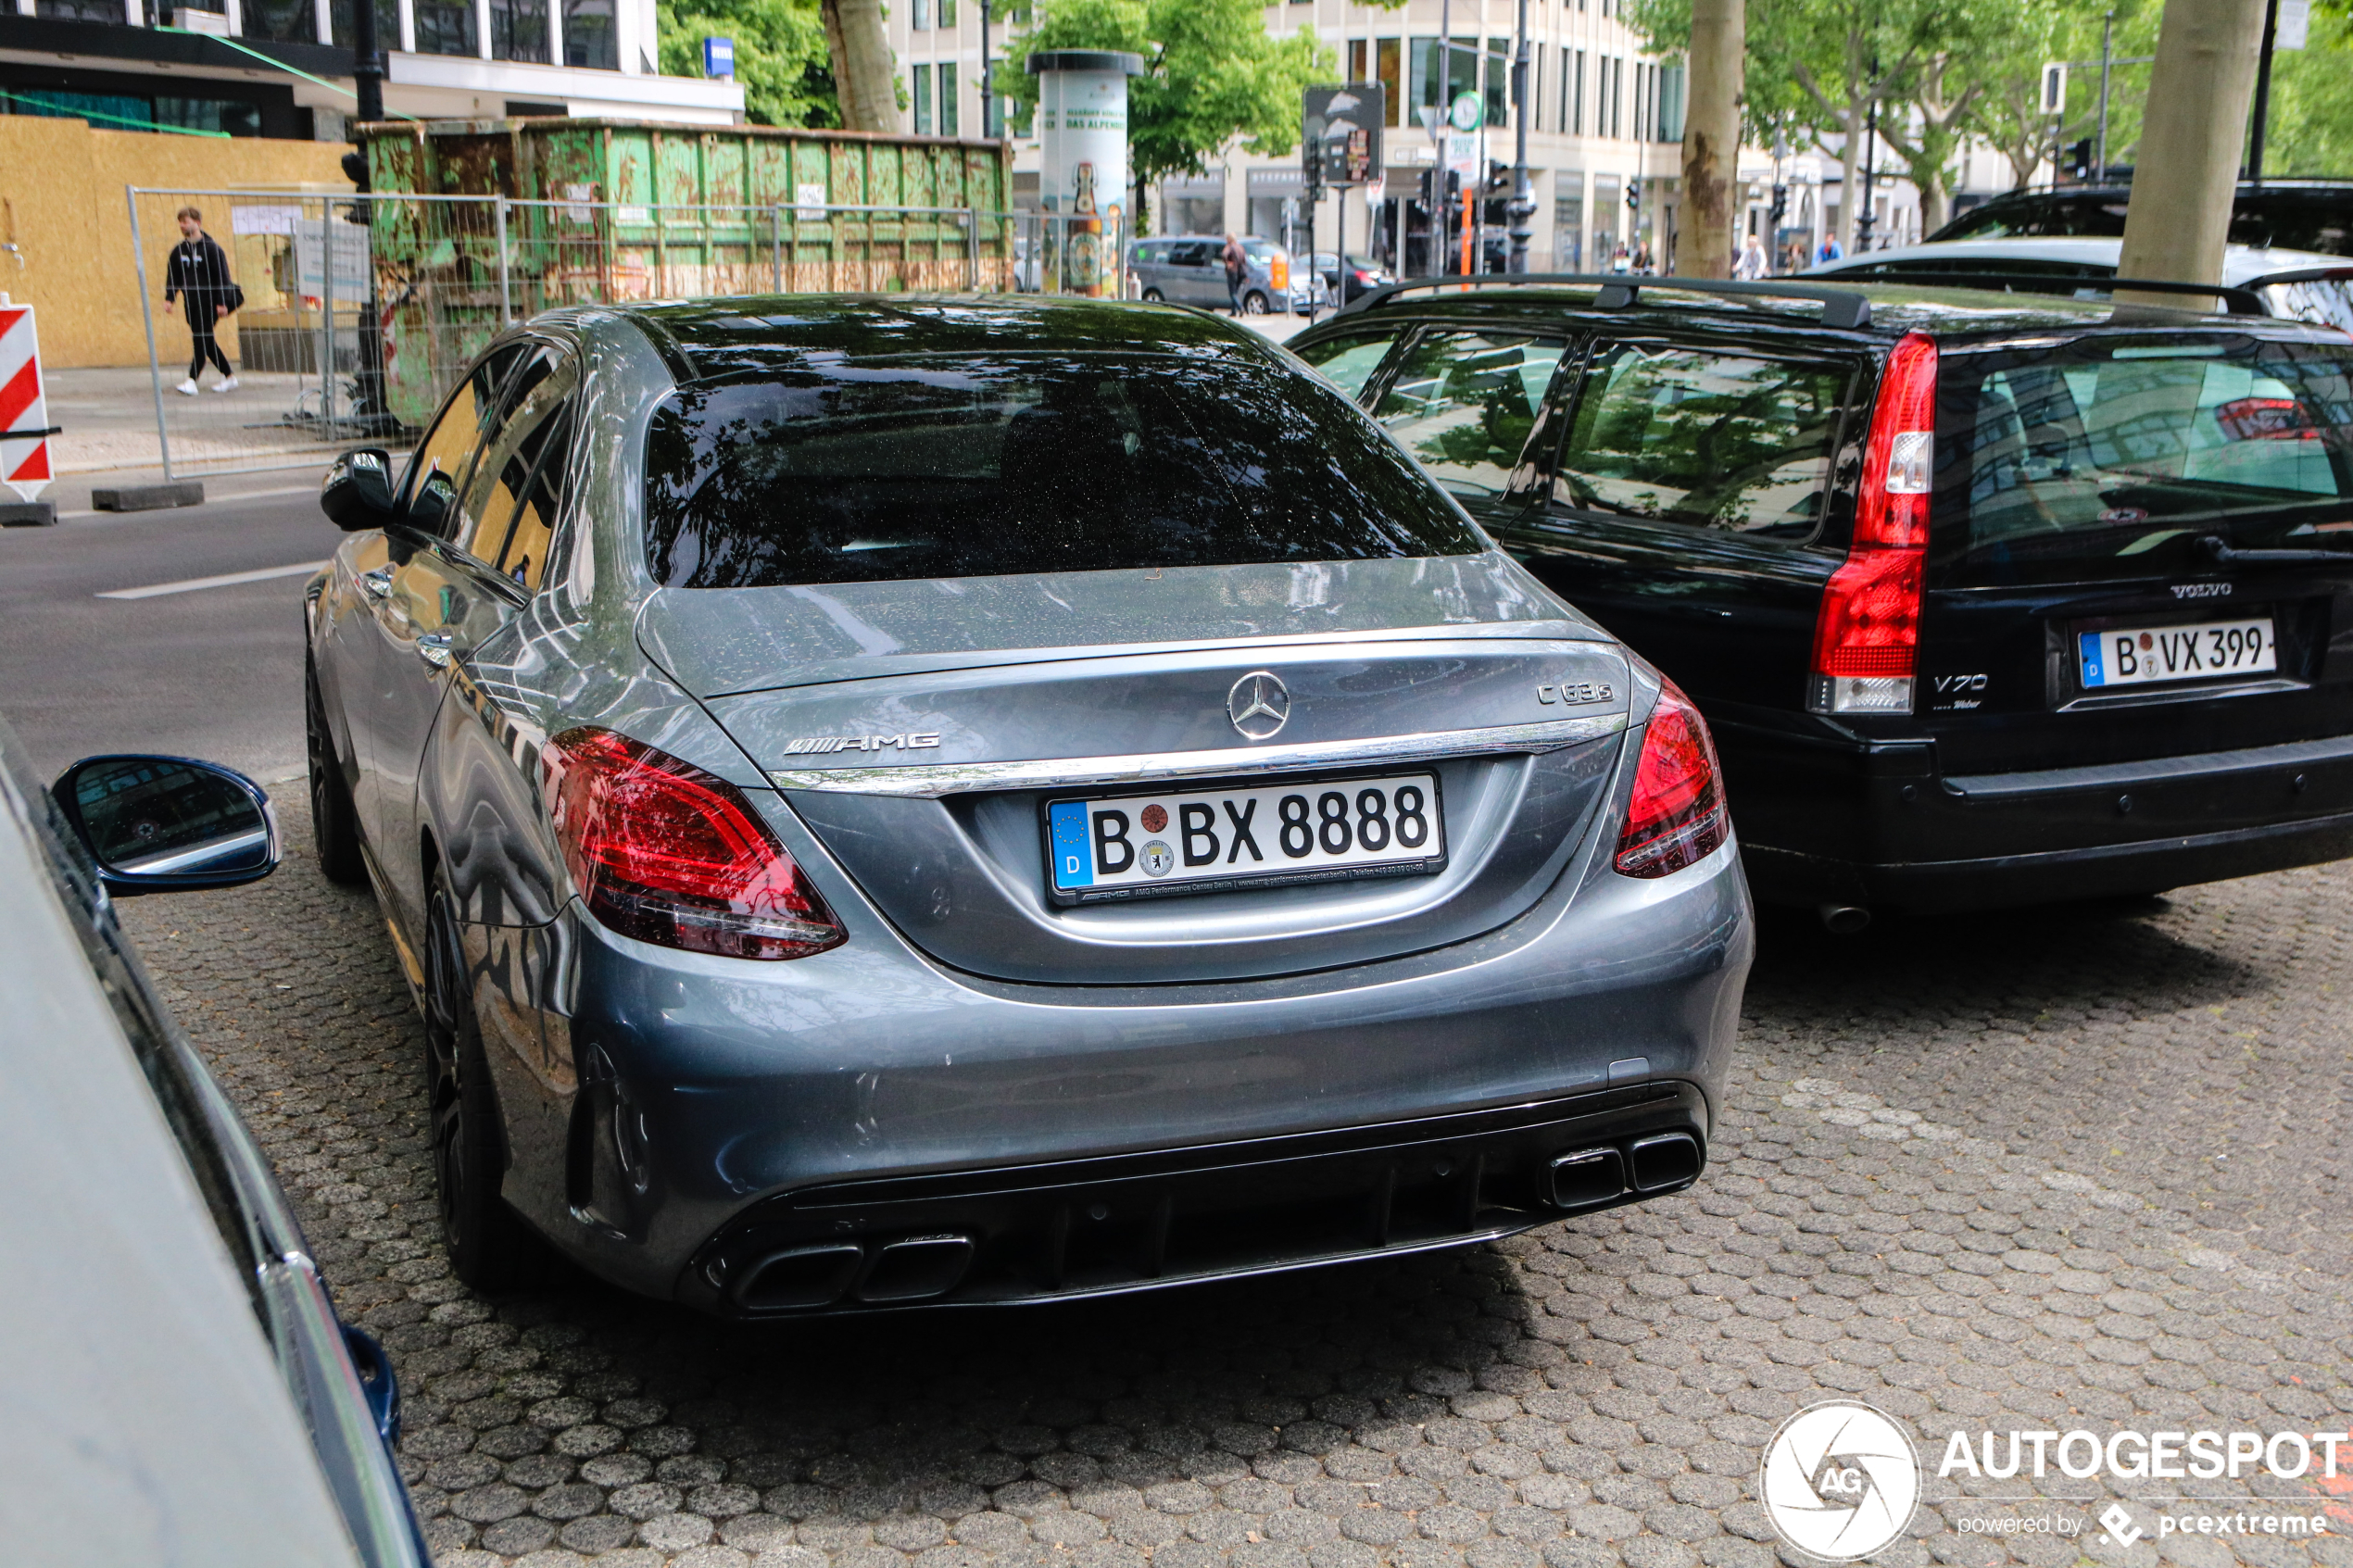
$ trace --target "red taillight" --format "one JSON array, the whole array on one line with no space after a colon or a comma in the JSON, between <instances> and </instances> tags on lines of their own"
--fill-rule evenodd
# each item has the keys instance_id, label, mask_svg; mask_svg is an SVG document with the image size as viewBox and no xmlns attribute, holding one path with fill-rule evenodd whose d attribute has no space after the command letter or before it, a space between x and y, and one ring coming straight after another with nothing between
<instances>
[{"instance_id":1,"label":"red taillight","mask_svg":"<svg viewBox=\"0 0 2353 1568\"><path fill-rule=\"evenodd\" d=\"M1814 711L1832 713L1909 713L1913 708L1924 556L1928 537L1937 375L1937 350L1932 340L1916 332L1900 338L1888 358L1868 438L1850 555L1828 583L1818 618L1808 705Z\"/></svg>"},{"instance_id":2,"label":"red taillight","mask_svg":"<svg viewBox=\"0 0 2353 1568\"><path fill-rule=\"evenodd\" d=\"M543 753L552 822L574 884L596 919L619 933L659 945L737 958L778 960L806 957L841 944L847 935L808 879L733 785L682 760L599 727L580 727L553 737Z\"/></svg>"},{"instance_id":3,"label":"red taillight","mask_svg":"<svg viewBox=\"0 0 2353 1568\"><path fill-rule=\"evenodd\" d=\"M1622 874L1642 878L1660 877L1695 863L1724 844L1730 826L1713 743L1698 711L1671 682L1665 684L1648 721L1627 817L1616 852L1614 866Z\"/></svg>"}]
</instances>

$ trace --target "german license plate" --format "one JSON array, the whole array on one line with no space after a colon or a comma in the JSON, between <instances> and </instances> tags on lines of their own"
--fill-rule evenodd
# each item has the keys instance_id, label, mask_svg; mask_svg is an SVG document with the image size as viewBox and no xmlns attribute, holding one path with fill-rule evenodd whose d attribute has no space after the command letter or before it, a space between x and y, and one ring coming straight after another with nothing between
<instances>
[{"instance_id":1,"label":"german license plate","mask_svg":"<svg viewBox=\"0 0 2353 1568\"><path fill-rule=\"evenodd\" d=\"M1426 772L1051 801L1045 807L1051 892L1056 904L1268 886L1290 882L1346 880L1435 872L1445 864L1445 838L1438 780Z\"/></svg>"},{"instance_id":2,"label":"german license plate","mask_svg":"<svg viewBox=\"0 0 2353 1568\"><path fill-rule=\"evenodd\" d=\"M2078 633L2082 685L2087 690L2273 671L2277 669L2273 622L2269 616L2184 625L2119 627Z\"/></svg>"}]
</instances>

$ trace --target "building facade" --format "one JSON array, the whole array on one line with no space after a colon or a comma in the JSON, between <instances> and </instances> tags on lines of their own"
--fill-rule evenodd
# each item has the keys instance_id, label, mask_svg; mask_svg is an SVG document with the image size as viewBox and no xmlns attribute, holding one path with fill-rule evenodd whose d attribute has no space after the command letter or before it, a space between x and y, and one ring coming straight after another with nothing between
<instances>
[{"instance_id":1,"label":"building facade","mask_svg":"<svg viewBox=\"0 0 2353 1568\"><path fill-rule=\"evenodd\" d=\"M1670 264L1681 224L1680 166L1686 87L1683 61L1649 54L1617 0L1527 0L1530 50L1529 155L1535 201L1529 270L1570 271ZM1509 86L1516 43L1518 0L1411 0L1392 10L1342 0L1276 0L1265 9L1270 33L1312 29L1339 62L1334 80L1380 82L1387 94L1386 175L1375 188L1326 194L1315 212L1316 248L1329 251L1343 226L1348 248L1416 275L1432 271L1431 171L1443 161L1443 142L1429 127L1463 92L1477 93L1483 107L1480 190L1470 204L1470 255L1500 267L1505 247L1516 132ZM1027 128L983 101L984 28L998 73L1023 69L1004 16L975 0L901 0L889 8L890 39L906 94L901 129L913 133L1013 135L1017 188L1035 189L1038 145ZM1276 158L1235 144L1200 176L1168 180L1152 194L1150 227L1156 233L1254 233L1305 250L1305 185L1296 151ZM1776 268L1806 264L1837 223L1841 171L1834 157L1746 148L1740 153L1740 232L1755 235ZM1882 152L1871 200L1878 245L1919 239L1919 198ZM1464 263L1464 211L1457 194L1438 231L1450 271ZM1774 185L1786 187L1780 220L1771 215Z\"/></svg>"},{"instance_id":2,"label":"building facade","mask_svg":"<svg viewBox=\"0 0 2353 1568\"><path fill-rule=\"evenodd\" d=\"M99 128L342 141L352 107L352 0L214 0L160 10L152 0L0 0L0 112L79 119ZM744 95L735 82L658 75L656 0L378 0L378 44L386 53L385 109L392 116L422 119L546 115L589 115L721 124L740 120Z\"/></svg>"}]
</instances>

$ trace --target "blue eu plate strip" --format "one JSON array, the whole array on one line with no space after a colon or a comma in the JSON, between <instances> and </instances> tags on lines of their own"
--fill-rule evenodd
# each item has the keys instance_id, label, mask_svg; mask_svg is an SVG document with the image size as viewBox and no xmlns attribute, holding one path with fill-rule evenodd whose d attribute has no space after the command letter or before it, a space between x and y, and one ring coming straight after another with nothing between
<instances>
[{"instance_id":1,"label":"blue eu plate strip","mask_svg":"<svg viewBox=\"0 0 2353 1568\"><path fill-rule=\"evenodd\" d=\"M2100 633L2082 633L2079 636L2082 669L2082 684L2086 689L2104 685L2105 680L2101 659Z\"/></svg>"},{"instance_id":2,"label":"blue eu plate strip","mask_svg":"<svg viewBox=\"0 0 2353 1568\"><path fill-rule=\"evenodd\" d=\"M1063 802L1052 805L1049 809L1055 886L1059 889L1083 888L1093 884L1088 812L1083 803Z\"/></svg>"}]
</instances>

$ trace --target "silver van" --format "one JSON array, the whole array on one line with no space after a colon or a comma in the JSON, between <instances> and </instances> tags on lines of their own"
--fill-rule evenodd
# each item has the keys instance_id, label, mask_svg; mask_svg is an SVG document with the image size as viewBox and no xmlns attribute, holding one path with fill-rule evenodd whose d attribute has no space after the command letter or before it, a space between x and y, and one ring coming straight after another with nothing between
<instances>
[{"instance_id":1,"label":"silver van","mask_svg":"<svg viewBox=\"0 0 2353 1568\"><path fill-rule=\"evenodd\" d=\"M1231 306L1222 258L1226 240L1220 235L1150 238L1131 245L1128 264L1141 299L1224 308ZM1241 312L1254 315L1270 313L1278 300L1288 300L1291 269L1289 255L1272 242L1257 236L1242 236L1239 240L1249 265L1241 284Z\"/></svg>"}]
</instances>

